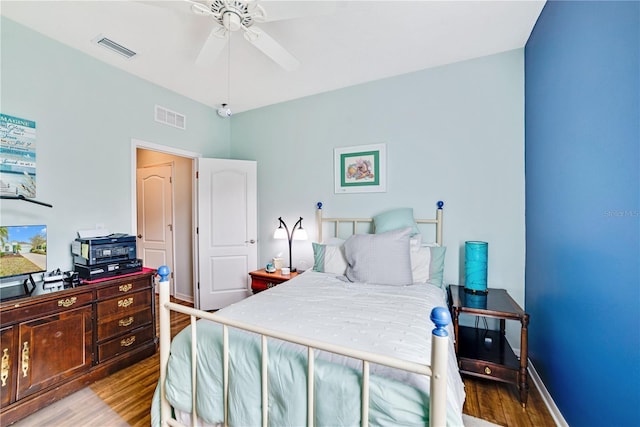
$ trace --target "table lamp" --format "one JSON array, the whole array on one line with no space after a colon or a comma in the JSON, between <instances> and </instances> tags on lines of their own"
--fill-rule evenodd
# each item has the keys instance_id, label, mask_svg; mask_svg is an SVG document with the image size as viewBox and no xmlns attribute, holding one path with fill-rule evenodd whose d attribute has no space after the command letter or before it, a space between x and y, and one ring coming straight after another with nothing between
<instances>
[{"instance_id":1,"label":"table lamp","mask_svg":"<svg viewBox=\"0 0 640 427\"><path fill-rule=\"evenodd\" d=\"M292 240L307 240L308 238L306 230L302 228L302 222L303 218L301 216L295 224L293 228L290 232L285 222L279 216L279 224L278 228L274 232L273 239L287 239L289 247L289 267L291 272L295 272L297 270L292 265Z\"/></svg>"},{"instance_id":2,"label":"table lamp","mask_svg":"<svg viewBox=\"0 0 640 427\"><path fill-rule=\"evenodd\" d=\"M480 241L465 241L465 291L474 294L487 294L487 269L488 243Z\"/></svg>"}]
</instances>

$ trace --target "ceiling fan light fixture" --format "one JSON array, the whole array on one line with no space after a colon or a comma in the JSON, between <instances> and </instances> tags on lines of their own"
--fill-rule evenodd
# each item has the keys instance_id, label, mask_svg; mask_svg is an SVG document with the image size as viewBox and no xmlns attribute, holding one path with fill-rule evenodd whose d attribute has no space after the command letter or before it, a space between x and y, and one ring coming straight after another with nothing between
<instances>
[{"instance_id":1,"label":"ceiling fan light fixture","mask_svg":"<svg viewBox=\"0 0 640 427\"><path fill-rule=\"evenodd\" d=\"M226 11L222 17L224 27L228 30L233 32L239 30L242 26L240 16L233 12Z\"/></svg>"}]
</instances>

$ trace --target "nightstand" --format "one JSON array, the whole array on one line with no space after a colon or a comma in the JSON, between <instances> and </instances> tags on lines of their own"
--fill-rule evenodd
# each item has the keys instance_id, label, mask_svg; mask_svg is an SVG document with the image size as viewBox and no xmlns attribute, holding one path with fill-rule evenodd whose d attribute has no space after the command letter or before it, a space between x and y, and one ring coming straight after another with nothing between
<instances>
[{"instance_id":1,"label":"nightstand","mask_svg":"<svg viewBox=\"0 0 640 427\"><path fill-rule=\"evenodd\" d=\"M528 330L529 316L511 297L504 289L498 289L488 288L488 295L479 295L465 292L464 287L456 285L449 285L449 302L452 315L455 335L455 347L460 373L515 384L519 387L521 405L525 408L528 395L527 368L528 362ZM458 318L460 313L499 319L500 325L500 330L496 331L475 327L458 326ZM519 359L515 354L508 343L505 336L505 320L515 320L521 322L521 338Z\"/></svg>"},{"instance_id":2,"label":"nightstand","mask_svg":"<svg viewBox=\"0 0 640 427\"><path fill-rule=\"evenodd\" d=\"M276 270L276 272L270 273L263 269L262 269L248 273L251 277L251 287L254 294L278 285L297 276L298 272L292 272L288 275L282 275L280 269Z\"/></svg>"}]
</instances>

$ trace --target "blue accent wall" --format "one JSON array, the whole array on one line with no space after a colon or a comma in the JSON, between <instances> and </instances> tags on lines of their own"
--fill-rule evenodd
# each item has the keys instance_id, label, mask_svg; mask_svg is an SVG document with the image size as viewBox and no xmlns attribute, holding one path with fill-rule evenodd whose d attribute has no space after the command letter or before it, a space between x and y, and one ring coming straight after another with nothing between
<instances>
[{"instance_id":1,"label":"blue accent wall","mask_svg":"<svg viewBox=\"0 0 640 427\"><path fill-rule=\"evenodd\" d=\"M525 129L526 247L525 298L527 311L531 314L530 341L530 358L565 420L572 426L640 426L640 43L640 1L550 1L546 5L525 48Z\"/></svg>"}]
</instances>

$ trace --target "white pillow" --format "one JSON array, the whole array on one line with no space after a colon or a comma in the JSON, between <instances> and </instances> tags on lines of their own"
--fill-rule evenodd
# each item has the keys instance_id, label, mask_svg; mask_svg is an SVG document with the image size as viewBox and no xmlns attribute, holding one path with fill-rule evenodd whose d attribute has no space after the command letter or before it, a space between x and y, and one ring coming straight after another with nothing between
<instances>
[{"instance_id":1,"label":"white pillow","mask_svg":"<svg viewBox=\"0 0 640 427\"><path fill-rule=\"evenodd\" d=\"M412 247L410 253L413 278L414 283L422 283L429 282L439 287L443 287L443 276L446 247L441 247L436 244L428 244L417 248Z\"/></svg>"},{"instance_id":2,"label":"white pillow","mask_svg":"<svg viewBox=\"0 0 640 427\"><path fill-rule=\"evenodd\" d=\"M406 228L378 234L356 234L348 238L344 244L345 254L348 264L346 276L351 282L361 282L373 284L379 284L403 286L413 284L413 279L411 267L409 241L412 228Z\"/></svg>"},{"instance_id":3,"label":"white pillow","mask_svg":"<svg viewBox=\"0 0 640 427\"><path fill-rule=\"evenodd\" d=\"M413 247L410 253L411 264L413 280L414 283L423 283L428 281L430 277L430 271L431 251L429 247L423 246L414 249Z\"/></svg>"},{"instance_id":4,"label":"white pillow","mask_svg":"<svg viewBox=\"0 0 640 427\"><path fill-rule=\"evenodd\" d=\"M347 268L347 261L344 254L344 249L342 245L325 244L321 244L313 242L312 244L314 253L314 264L313 269L314 271L330 273L344 276Z\"/></svg>"}]
</instances>

